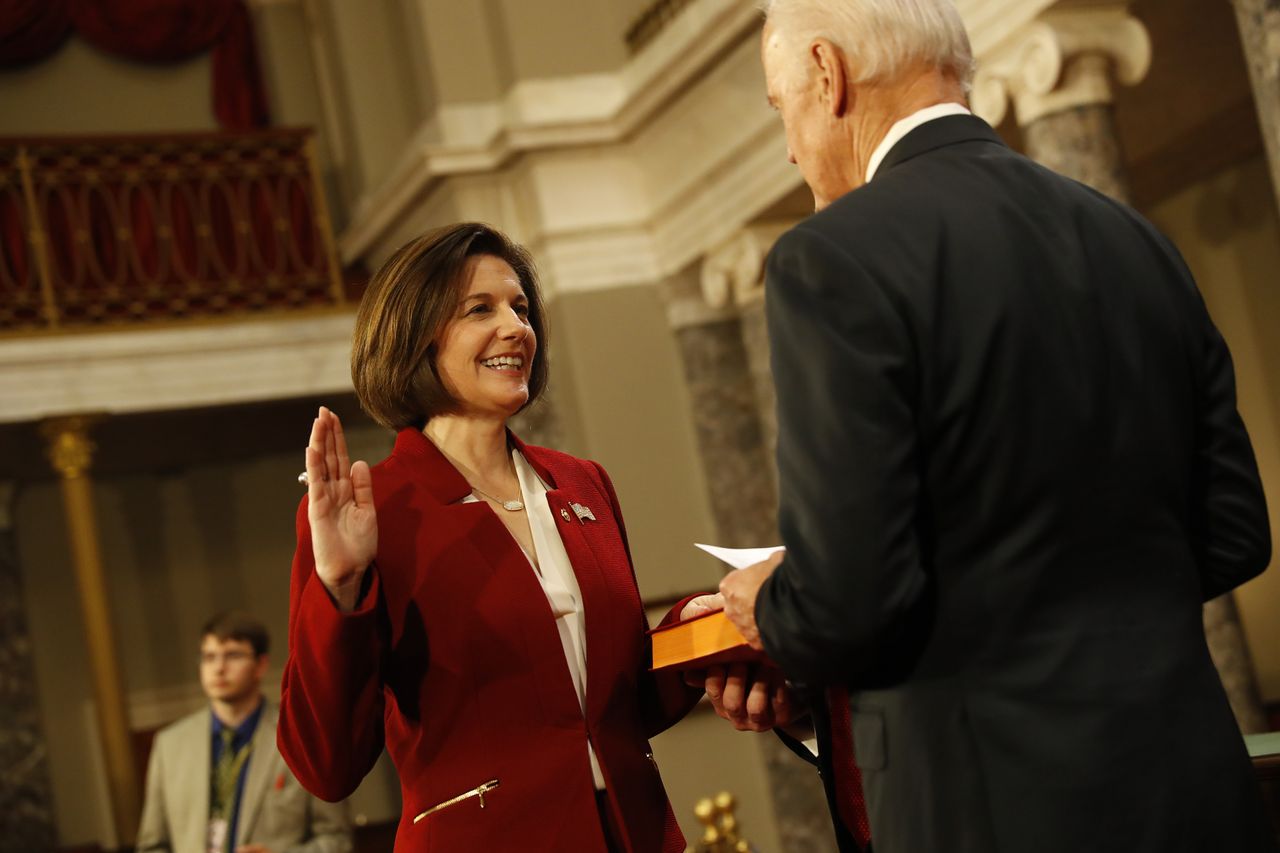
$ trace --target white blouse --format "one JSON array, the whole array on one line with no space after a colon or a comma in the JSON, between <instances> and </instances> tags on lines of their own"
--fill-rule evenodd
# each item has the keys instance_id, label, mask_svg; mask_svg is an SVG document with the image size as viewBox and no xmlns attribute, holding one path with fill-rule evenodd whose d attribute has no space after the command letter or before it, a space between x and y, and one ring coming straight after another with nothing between
<instances>
[{"instance_id":1,"label":"white blouse","mask_svg":"<svg viewBox=\"0 0 1280 853\"><path fill-rule=\"evenodd\" d=\"M568 668L585 718L586 684L585 617L581 602L581 594L573 568L562 541L546 498L548 487L520 452L512 448L512 457L532 534L537 559L525 554L540 581L555 618ZM586 745L595 787L601 790L605 789L605 781L590 741ZM470 494L462 502L476 502L481 499Z\"/></svg>"}]
</instances>

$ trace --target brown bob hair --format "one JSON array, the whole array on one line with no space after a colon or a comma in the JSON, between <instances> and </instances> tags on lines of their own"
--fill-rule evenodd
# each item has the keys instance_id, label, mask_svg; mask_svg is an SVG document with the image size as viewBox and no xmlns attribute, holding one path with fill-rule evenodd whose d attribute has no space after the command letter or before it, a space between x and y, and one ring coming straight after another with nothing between
<instances>
[{"instance_id":1,"label":"brown bob hair","mask_svg":"<svg viewBox=\"0 0 1280 853\"><path fill-rule=\"evenodd\" d=\"M508 263L516 273L528 302L528 320L539 346L530 373L528 406L543 393L548 376L544 311L534 264L529 252L496 229L483 223L465 222L430 231L398 249L373 276L364 293L357 312L352 341L351 369L354 386L361 405L378 423L396 430L408 427L422 428L431 417L457 410L458 402L441 383L435 366L436 341L457 310L467 288L470 259L490 255Z\"/></svg>"}]
</instances>

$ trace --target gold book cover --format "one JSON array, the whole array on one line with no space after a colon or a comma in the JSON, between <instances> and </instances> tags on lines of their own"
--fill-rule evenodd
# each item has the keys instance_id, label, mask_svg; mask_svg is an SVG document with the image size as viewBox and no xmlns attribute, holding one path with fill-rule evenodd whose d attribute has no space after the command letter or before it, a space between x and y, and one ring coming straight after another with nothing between
<instances>
[{"instance_id":1,"label":"gold book cover","mask_svg":"<svg viewBox=\"0 0 1280 853\"><path fill-rule=\"evenodd\" d=\"M765 654L750 647L737 629L721 609L649 631L652 642L652 671L673 668L684 670L701 668L708 665L744 661L755 661L768 659Z\"/></svg>"}]
</instances>

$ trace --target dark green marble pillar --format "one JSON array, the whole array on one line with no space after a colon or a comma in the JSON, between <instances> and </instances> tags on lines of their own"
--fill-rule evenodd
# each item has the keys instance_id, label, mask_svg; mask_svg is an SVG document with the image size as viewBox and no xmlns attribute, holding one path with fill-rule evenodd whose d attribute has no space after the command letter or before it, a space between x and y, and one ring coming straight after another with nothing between
<instances>
[{"instance_id":1,"label":"dark green marble pillar","mask_svg":"<svg viewBox=\"0 0 1280 853\"><path fill-rule=\"evenodd\" d=\"M53 849L56 837L45 735L42 728L30 633L26 615L22 576L18 560L12 513L16 489L13 482L0 482L0 769L0 853L28 853Z\"/></svg>"}]
</instances>

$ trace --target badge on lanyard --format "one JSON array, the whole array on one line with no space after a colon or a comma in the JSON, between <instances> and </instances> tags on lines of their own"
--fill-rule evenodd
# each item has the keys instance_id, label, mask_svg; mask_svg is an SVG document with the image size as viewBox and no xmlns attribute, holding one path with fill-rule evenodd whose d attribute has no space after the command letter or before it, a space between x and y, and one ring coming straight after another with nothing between
<instances>
[{"instance_id":1,"label":"badge on lanyard","mask_svg":"<svg viewBox=\"0 0 1280 853\"><path fill-rule=\"evenodd\" d=\"M208 826L207 843L207 853L226 853L226 847L229 824L228 820L223 817L210 818Z\"/></svg>"}]
</instances>

